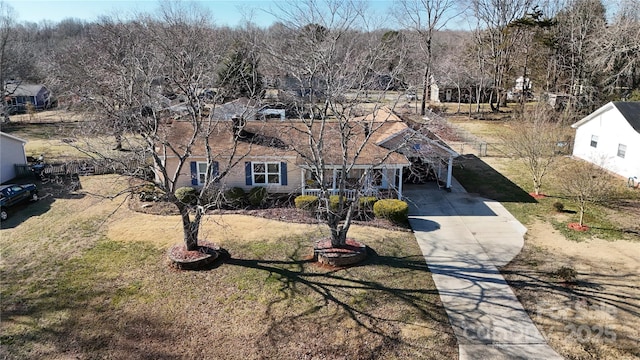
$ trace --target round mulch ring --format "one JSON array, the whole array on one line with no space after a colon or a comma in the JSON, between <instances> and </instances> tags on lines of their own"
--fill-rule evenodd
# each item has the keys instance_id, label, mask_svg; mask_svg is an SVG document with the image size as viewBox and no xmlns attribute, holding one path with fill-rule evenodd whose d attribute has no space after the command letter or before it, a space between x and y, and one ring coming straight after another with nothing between
<instances>
[{"instance_id":1,"label":"round mulch ring","mask_svg":"<svg viewBox=\"0 0 640 360\"><path fill-rule=\"evenodd\" d=\"M205 268L213 263L219 256L220 247L211 242L203 241L198 241L199 246L197 250L187 251L184 243L173 245L168 252L168 256L174 266L183 270L196 270Z\"/></svg>"},{"instance_id":2,"label":"round mulch ring","mask_svg":"<svg viewBox=\"0 0 640 360\"><path fill-rule=\"evenodd\" d=\"M539 194L535 194L535 192L532 192L528 194L535 199L543 199L547 197L546 195L541 193Z\"/></svg>"},{"instance_id":3,"label":"round mulch ring","mask_svg":"<svg viewBox=\"0 0 640 360\"><path fill-rule=\"evenodd\" d=\"M345 246L341 247L332 247L331 242L331 238L324 238L314 242L314 254L318 262L333 266L346 266L358 263L364 260L367 256L367 249L365 245L351 238L347 238Z\"/></svg>"},{"instance_id":4,"label":"round mulch ring","mask_svg":"<svg viewBox=\"0 0 640 360\"><path fill-rule=\"evenodd\" d=\"M578 223L569 223L567 224L568 228L569 228L576 231L588 231L589 229L589 227L585 225L581 225Z\"/></svg>"}]
</instances>

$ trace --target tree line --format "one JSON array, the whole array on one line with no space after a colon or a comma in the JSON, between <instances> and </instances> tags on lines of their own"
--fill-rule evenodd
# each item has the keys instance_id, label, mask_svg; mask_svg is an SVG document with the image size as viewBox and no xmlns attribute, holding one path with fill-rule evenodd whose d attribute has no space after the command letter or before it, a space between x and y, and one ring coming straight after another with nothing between
<instances>
[{"instance_id":1,"label":"tree line","mask_svg":"<svg viewBox=\"0 0 640 360\"><path fill-rule=\"evenodd\" d=\"M339 41L358 41L355 51L370 53L373 49L382 52L368 67L371 89L387 88L395 90L415 89L421 92L422 114L430 97L429 86L433 83L462 92L474 93L478 103L483 96L495 112L507 103L507 90L512 89L518 76L531 84L536 95L550 93L565 96L567 109L578 110L576 117L608 101L633 98L640 88L640 1L624 0L608 7L600 0L556 0L539 3L532 0L474 0L469 3L456 0L396 0L390 10L391 17L381 26L368 19L364 3L356 8L364 15ZM106 18L91 22L71 18L55 23L45 21L38 23L18 22L19 16L6 4L1 2L0 41L0 85L12 81L43 83L60 96L76 97L74 90L81 82L95 82L100 64L100 52L109 51L109 47L127 46L126 36L150 36L135 29L148 14L126 19ZM208 20L206 35L214 46L209 83L210 88L224 88L226 100L241 96L262 97L266 87L283 87L294 79L279 70L283 64L297 56L316 56L307 52L304 42L290 42L276 54L272 50L284 41L278 35L295 25L313 34L312 39L320 39L344 24L312 18L303 12L291 13L302 7L283 4L280 15L282 20L264 29L248 23L233 28L217 26ZM77 52L84 53L85 62L96 61L93 73L67 74L68 59ZM451 30L446 27L454 22L468 24L469 30ZM295 86L310 86L302 79L295 79ZM326 7L332 7L345 1L326 1ZM205 9L189 9L207 17ZM157 18L158 26L162 26L163 19Z\"/></svg>"}]
</instances>

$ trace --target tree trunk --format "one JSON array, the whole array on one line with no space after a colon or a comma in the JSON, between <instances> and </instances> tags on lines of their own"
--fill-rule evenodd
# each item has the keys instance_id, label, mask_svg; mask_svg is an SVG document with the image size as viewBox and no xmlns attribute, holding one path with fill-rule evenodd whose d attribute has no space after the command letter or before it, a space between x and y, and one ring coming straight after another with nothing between
<instances>
[{"instance_id":1,"label":"tree trunk","mask_svg":"<svg viewBox=\"0 0 640 360\"><path fill-rule=\"evenodd\" d=\"M337 248L344 247L346 243L346 231L343 231L343 229L339 229L338 227L334 228L331 228L331 243L332 247Z\"/></svg>"},{"instance_id":2,"label":"tree trunk","mask_svg":"<svg viewBox=\"0 0 640 360\"><path fill-rule=\"evenodd\" d=\"M193 221L191 220L188 207L180 204L179 208L182 220L184 240L187 251L193 251L198 249L198 241L199 225L201 216L197 213Z\"/></svg>"},{"instance_id":3,"label":"tree trunk","mask_svg":"<svg viewBox=\"0 0 640 360\"><path fill-rule=\"evenodd\" d=\"M426 115L426 101L429 88L429 66L426 66L423 81L423 89L421 103L421 114L422 116Z\"/></svg>"},{"instance_id":4,"label":"tree trunk","mask_svg":"<svg viewBox=\"0 0 640 360\"><path fill-rule=\"evenodd\" d=\"M337 248L344 247L346 243L347 234L350 227L351 222L353 213L353 204L345 204L343 205L339 205L339 210L334 213L330 211L328 215L328 219L327 223L329 226L331 234L331 246ZM344 215L344 219L342 225L340 223L342 219L342 215Z\"/></svg>"}]
</instances>

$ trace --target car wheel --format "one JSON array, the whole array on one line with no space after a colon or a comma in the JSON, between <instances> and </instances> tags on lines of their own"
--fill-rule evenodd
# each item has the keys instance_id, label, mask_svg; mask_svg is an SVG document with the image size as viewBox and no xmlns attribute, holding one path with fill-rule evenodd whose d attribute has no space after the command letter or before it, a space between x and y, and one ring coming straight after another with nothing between
<instances>
[{"instance_id":1,"label":"car wheel","mask_svg":"<svg viewBox=\"0 0 640 360\"><path fill-rule=\"evenodd\" d=\"M5 220L8 218L8 214L6 210L5 209L1 209L0 212L0 220L4 221Z\"/></svg>"},{"instance_id":2,"label":"car wheel","mask_svg":"<svg viewBox=\"0 0 640 360\"><path fill-rule=\"evenodd\" d=\"M34 201L38 201L39 197L38 197L37 193L32 193L31 196L31 200Z\"/></svg>"}]
</instances>

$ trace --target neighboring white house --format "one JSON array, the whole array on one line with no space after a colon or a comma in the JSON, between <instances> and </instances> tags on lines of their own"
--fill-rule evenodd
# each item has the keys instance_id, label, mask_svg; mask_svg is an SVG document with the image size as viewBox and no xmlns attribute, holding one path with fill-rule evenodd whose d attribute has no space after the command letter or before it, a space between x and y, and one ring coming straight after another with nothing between
<instances>
[{"instance_id":1,"label":"neighboring white house","mask_svg":"<svg viewBox=\"0 0 640 360\"><path fill-rule=\"evenodd\" d=\"M612 172L627 178L636 177L636 181L640 180L640 102L609 102L586 117L572 125L576 130L573 155L603 167Z\"/></svg>"},{"instance_id":2,"label":"neighboring white house","mask_svg":"<svg viewBox=\"0 0 640 360\"><path fill-rule=\"evenodd\" d=\"M25 164L27 163L25 150L24 147L26 140L21 139L3 132L0 132L0 183L6 182L16 177L15 164Z\"/></svg>"}]
</instances>

